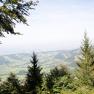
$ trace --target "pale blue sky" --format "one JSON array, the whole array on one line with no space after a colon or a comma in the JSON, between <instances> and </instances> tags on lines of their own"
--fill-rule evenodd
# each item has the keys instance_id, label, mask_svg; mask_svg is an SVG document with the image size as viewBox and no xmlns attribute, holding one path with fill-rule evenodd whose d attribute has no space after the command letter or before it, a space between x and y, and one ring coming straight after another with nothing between
<instances>
[{"instance_id":1,"label":"pale blue sky","mask_svg":"<svg viewBox=\"0 0 94 94\"><path fill-rule=\"evenodd\" d=\"M83 37L85 30L87 31L88 35L92 41L93 43L94 41L94 33L93 35L94 29L94 0L40 0L39 4L38 5L35 10L31 11L31 15L28 18L28 22L30 26L26 26L21 24L18 24L15 29L18 33L18 31L23 33L23 35L21 36L15 36L7 35L6 38L0 38L3 44L2 43L0 47L1 53L13 53L17 52L30 51L34 50L37 51L41 51L56 50L75 49L80 47L81 41Z\"/></svg>"}]
</instances>

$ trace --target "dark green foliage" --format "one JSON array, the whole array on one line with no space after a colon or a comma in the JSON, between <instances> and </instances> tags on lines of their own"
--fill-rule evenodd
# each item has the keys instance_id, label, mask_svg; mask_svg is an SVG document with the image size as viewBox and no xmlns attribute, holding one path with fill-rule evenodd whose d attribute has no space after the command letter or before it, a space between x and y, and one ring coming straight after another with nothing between
<instances>
[{"instance_id":1,"label":"dark green foliage","mask_svg":"<svg viewBox=\"0 0 94 94\"><path fill-rule=\"evenodd\" d=\"M47 89L51 92L53 92L53 87L55 83L54 84L54 79L51 74L48 74L46 77L46 85Z\"/></svg>"},{"instance_id":2,"label":"dark green foliage","mask_svg":"<svg viewBox=\"0 0 94 94\"><path fill-rule=\"evenodd\" d=\"M1 83L0 88L0 94L24 94L22 91L22 89L20 83L20 82L12 72L5 82Z\"/></svg>"},{"instance_id":3,"label":"dark green foliage","mask_svg":"<svg viewBox=\"0 0 94 94\"><path fill-rule=\"evenodd\" d=\"M62 66L59 68L55 67L55 68L51 70L49 74L46 75L46 85L47 89L51 92L49 93L54 93L55 92L56 93L57 92L56 87L59 89L62 87L58 87L57 84L61 77L66 76L64 75L68 75L68 72L66 67ZM60 91L59 90L59 92L60 92Z\"/></svg>"},{"instance_id":4,"label":"dark green foliage","mask_svg":"<svg viewBox=\"0 0 94 94\"><path fill-rule=\"evenodd\" d=\"M24 0L1 0L0 3L1 1L0 12L0 36L4 36L3 32L5 32L13 34L20 34L14 31L14 27L16 23L21 23L22 21L23 24L27 24L26 16L29 16L29 10L34 8L31 8L37 4L31 0L27 2Z\"/></svg>"},{"instance_id":5,"label":"dark green foliage","mask_svg":"<svg viewBox=\"0 0 94 94\"><path fill-rule=\"evenodd\" d=\"M66 75L59 77L58 80L56 80L53 86L53 93L51 94L61 94L61 90L66 90L64 91L68 90L73 91L75 90L74 80L73 76L72 78L70 74L66 74ZM67 93L66 92L66 94L67 94Z\"/></svg>"},{"instance_id":6,"label":"dark green foliage","mask_svg":"<svg viewBox=\"0 0 94 94\"><path fill-rule=\"evenodd\" d=\"M38 61L37 57L35 53L34 52L32 57L31 64L33 65L28 67L28 71L25 84L26 89L26 93L27 92L31 94L37 94L38 91L36 90L41 89L42 83L42 78L43 74L41 73L41 69L38 65Z\"/></svg>"},{"instance_id":7,"label":"dark green foliage","mask_svg":"<svg viewBox=\"0 0 94 94\"><path fill-rule=\"evenodd\" d=\"M12 72L8 78L7 77L7 82L10 83L11 87L12 85L13 87L17 92L17 94L23 94L23 91L22 93L20 82Z\"/></svg>"}]
</instances>

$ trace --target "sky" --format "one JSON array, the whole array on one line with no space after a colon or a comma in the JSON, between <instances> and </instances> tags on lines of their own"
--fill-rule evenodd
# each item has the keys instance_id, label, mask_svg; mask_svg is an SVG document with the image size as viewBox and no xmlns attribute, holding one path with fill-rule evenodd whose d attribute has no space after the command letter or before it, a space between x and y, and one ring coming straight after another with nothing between
<instances>
[{"instance_id":1,"label":"sky","mask_svg":"<svg viewBox=\"0 0 94 94\"><path fill-rule=\"evenodd\" d=\"M40 51L45 51L64 50L69 50L78 48L82 45L81 44L83 38L84 32L87 32L88 35L93 44L94 40L94 33L93 35L94 29L94 0L40 0L37 6L35 6L35 9L29 12L31 13L29 17L27 17L27 21L29 25L30 26L28 26L21 24L17 24L15 28L15 31L20 32L24 35L16 35L18 36L10 35L6 35L6 37L4 38L0 38L0 42L1 40L2 44L0 44L0 54L19 53L24 52L35 51L42 52Z\"/></svg>"}]
</instances>

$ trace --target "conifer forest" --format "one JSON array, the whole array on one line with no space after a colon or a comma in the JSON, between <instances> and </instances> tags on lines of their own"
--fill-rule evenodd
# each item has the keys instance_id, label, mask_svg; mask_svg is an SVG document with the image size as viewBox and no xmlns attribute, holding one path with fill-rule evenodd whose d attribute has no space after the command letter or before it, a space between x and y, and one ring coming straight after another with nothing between
<instances>
[{"instance_id":1,"label":"conifer forest","mask_svg":"<svg viewBox=\"0 0 94 94\"><path fill-rule=\"evenodd\" d=\"M77 60L74 62L76 66L75 67L74 69L70 69L69 67L64 65L63 62L58 66L53 67L48 71L45 72L42 66L39 64L40 60L35 50L33 53L32 51L30 60L28 60L30 64L27 65L27 72L25 73L23 78L18 77L14 72L12 72L5 78L4 79L0 77L0 94L94 94L94 46L90 39L89 40L88 34L86 31L83 35L83 36L80 47L80 53L77 57ZM27 25L28 27L28 22L27 17L31 16L30 15L30 10L32 10L37 11L34 9L36 9L40 2L41 1L25 0L0 0L0 37L5 37L9 34L10 38L12 35L17 36L23 36L20 32L16 32L14 28L15 28L16 24L20 24ZM1 42L3 45L2 39ZM50 67L50 62L49 65ZM26 33L28 33L27 31ZM0 70L1 72L1 68Z\"/></svg>"}]
</instances>

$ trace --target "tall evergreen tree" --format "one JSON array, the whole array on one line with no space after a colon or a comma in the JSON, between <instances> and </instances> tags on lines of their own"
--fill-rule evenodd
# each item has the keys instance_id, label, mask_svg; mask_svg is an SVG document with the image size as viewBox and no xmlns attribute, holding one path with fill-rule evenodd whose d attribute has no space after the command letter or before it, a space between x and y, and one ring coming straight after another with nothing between
<instances>
[{"instance_id":1,"label":"tall evergreen tree","mask_svg":"<svg viewBox=\"0 0 94 94\"><path fill-rule=\"evenodd\" d=\"M80 55L79 59L77 63L78 67L78 77L81 81L81 83L83 83L87 85L90 84L90 85L94 85L93 79L94 77L94 52L93 47L90 42L88 36L87 38L87 34L85 33L83 41L81 48L81 57Z\"/></svg>"},{"instance_id":2,"label":"tall evergreen tree","mask_svg":"<svg viewBox=\"0 0 94 94\"><path fill-rule=\"evenodd\" d=\"M41 73L41 69L39 65L38 67L38 61L37 57L35 53L33 53L32 60L30 61L32 65L33 66L29 66L28 69L28 71L25 84L26 92L29 94L37 94L39 89L41 89L42 83L42 78L43 74Z\"/></svg>"}]
</instances>

